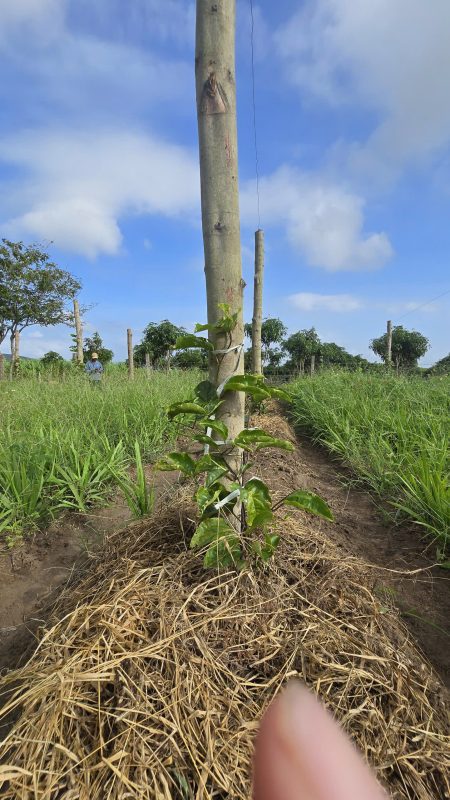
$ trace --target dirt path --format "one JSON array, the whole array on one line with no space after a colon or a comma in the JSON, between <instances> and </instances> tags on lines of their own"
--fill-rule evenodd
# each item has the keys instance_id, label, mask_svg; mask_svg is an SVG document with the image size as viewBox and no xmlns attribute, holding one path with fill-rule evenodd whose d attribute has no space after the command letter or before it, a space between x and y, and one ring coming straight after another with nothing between
<instances>
[{"instance_id":1,"label":"dirt path","mask_svg":"<svg viewBox=\"0 0 450 800\"><path fill-rule=\"evenodd\" d=\"M348 479L326 452L314 446L304 437L297 439L286 421L277 416L267 415L254 423L276 435L293 440L299 445L295 452L265 451L261 459L261 473L274 489L306 488L319 494L328 502L335 516L335 522L331 529L335 541L345 550L382 569L373 571L377 594L397 606L421 650L436 669L445 683L450 688L450 573L434 564L432 558L435 550L429 539L423 539L420 530L414 527L398 527L384 522L380 511L366 492L346 486ZM323 524L317 519L305 515L305 524L311 527Z\"/></svg>"}]
</instances>

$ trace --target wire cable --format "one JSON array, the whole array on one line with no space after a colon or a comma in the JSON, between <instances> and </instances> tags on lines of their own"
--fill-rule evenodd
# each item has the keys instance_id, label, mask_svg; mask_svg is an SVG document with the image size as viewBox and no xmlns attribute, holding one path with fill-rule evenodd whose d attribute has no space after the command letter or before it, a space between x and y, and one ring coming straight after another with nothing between
<instances>
[{"instance_id":1,"label":"wire cable","mask_svg":"<svg viewBox=\"0 0 450 800\"><path fill-rule=\"evenodd\" d=\"M450 294L450 289L437 296L409 310L396 319L400 320L409 314L414 312L426 306L447 295Z\"/></svg>"},{"instance_id":2,"label":"wire cable","mask_svg":"<svg viewBox=\"0 0 450 800\"><path fill-rule=\"evenodd\" d=\"M259 163L257 137L256 111L255 90L254 42L254 17L253 0L250 0L251 26L251 55L252 77L252 92L253 114L254 141L255 155L256 179L257 206L258 224L258 228L261 229L260 202L259 177Z\"/></svg>"}]
</instances>

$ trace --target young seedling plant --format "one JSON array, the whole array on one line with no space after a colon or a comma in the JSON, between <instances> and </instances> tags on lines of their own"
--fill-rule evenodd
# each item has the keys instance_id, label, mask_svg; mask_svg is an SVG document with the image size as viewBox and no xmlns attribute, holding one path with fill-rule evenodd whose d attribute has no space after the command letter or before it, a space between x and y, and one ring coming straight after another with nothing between
<instances>
[{"instance_id":1,"label":"young seedling plant","mask_svg":"<svg viewBox=\"0 0 450 800\"><path fill-rule=\"evenodd\" d=\"M276 397L290 403L290 395L280 388L267 386L263 376L248 374L234 374L217 388L208 380L201 381L195 388L193 398L173 404L168 410L169 419L184 415L192 420L192 441L204 445L204 454L195 457L188 452L172 452L156 463L157 470L178 471L199 484L194 496L198 509L198 523L189 547L204 550L204 568L245 568L252 561L267 562L273 555L280 541L276 523L276 512L287 506L298 508L332 521L333 516L326 502L314 493L300 489L296 490L274 503L266 483L252 474L252 454L264 448L279 448L291 452L295 447L287 440L275 438L261 428L246 428L233 439L229 438L227 425L215 416L226 393L232 391L242 391L256 403ZM179 337L174 349L201 348L220 360L220 354L214 354L214 345L208 339L194 335L205 330L230 334L236 324L237 314L231 314L229 306L221 304L222 317L215 326L196 325L195 333ZM229 457L238 450L244 452L244 458L237 460Z\"/></svg>"}]
</instances>

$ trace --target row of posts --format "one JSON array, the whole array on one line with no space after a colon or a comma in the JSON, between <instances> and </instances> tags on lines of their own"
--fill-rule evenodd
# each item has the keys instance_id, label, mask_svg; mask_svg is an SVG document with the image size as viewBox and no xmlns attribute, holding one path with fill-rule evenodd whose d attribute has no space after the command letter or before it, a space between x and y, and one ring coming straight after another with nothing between
<instances>
[{"instance_id":1,"label":"row of posts","mask_svg":"<svg viewBox=\"0 0 450 800\"><path fill-rule=\"evenodd\" d=\"M262 301L263 274L264 264L264 237L262 229L255 232L255 263L254 286L254 309L252 323L252 365L254 374L262 374L261 347ZM74 316L76 335L76 360L79 364L83 364L83 350L82 327L78 301L74 299ZM20 332L16 331L11 344L11 367L9 375L11 381L17 373L19 361L20 341ZM134 364L132 334L132 329L127 328L128 375L131 381L134 377ZM387 354L386 361L388 365L392 365L392 323L389 319L387 323ZM0 381L5 378L4 356L0 352ZM147 370L151 369L150 354L145 353L145 365ZM311 355L310 370L312 375L315 370L315 355Z\"/></svg>"}]
</instances>

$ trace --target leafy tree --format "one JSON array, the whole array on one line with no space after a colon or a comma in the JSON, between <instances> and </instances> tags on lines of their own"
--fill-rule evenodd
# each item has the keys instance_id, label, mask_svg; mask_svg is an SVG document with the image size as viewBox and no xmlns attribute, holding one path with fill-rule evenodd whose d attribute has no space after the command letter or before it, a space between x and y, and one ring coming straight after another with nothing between
<instances>
[{"instance_id":1,"label":"leafy tree","mask_svg":"<svg viewBox=\"0 0 450 800\"><path fill-rule=\"evenodd\" d=\"M64 361L63 357L55 351L48 351L40 360L42 364L47 365L58 363L60 363Z\"/></svg>"},{"instance_id":2,"label":"leafy tree","mask_svg":"<svg viewBox=\"0 0 450 800\"><path fill-rule=\"evenodd\" d=\"M193 369L195 368L205 370L208 368L208 362L205 352L198 350L188 350L186 351L180 351L172 358L172 365L177 368L182 369Z\"/></svg>"},{"instance_id":3,"label":"leafy tree","mask_svg":"<svg viewBox=\"0 0 450 800\"><path fill-rule=\"evenodd\" d=\"M136 364L142 366L145 364L145 353L149 354L151 363L153 367L157 366L159 362L165 361L167 365L170 361L171 351L175 344L178 337L185 333L184 329L177 326L166 319L159 323L150 322L144 330L142 341L134 347L134 359Z\"/></svg>"},{"instance_id":4,"label":"leafy tree","mask_svg":"<svg viewBox=\"0 0 450 800\"><path fill-rule=\"evenodd\" d=\"M349 367L354 357L342 347L333 342L325 342L320 344L319 354L321 362L324 366L336 366Z\"/></svg>"},{"instance_id":5,"label":"leafy tree","mask_svg":"<svg viewBox=\"0 0 450 800\"><path fill-rule=\"evenodd\" d=\"M93 352L97 353L100 361L103 365L109 363L113 357L113 351L104 347L102 338L97 331L90 337L86 337L83 350L84 360L88 360Z\"/></svg>"},{"instance_id":6,"label":"leafy tree","mask_svg":"<svg viewBox=\"0 0 450 800\"><path fill-rule=\"evenodd\" d=\"M292 364L301 371L304 371L305 363L310 359L312 355L317 355L320 351L320 340L314 327L310 329L304 329L293 334L289 338L283 342L283 347L288 352L291 357Z\"/></svg>"},{"instance_id":7,"label":"leafy tree","mask_svg":"<svg viewBox=\"0 0 450 800\"><path fill-rule=\"evenodd\" d=\"M269 365L274 356L275 351L270 347L275 344L280 344L287 333L287 329L283 323L279 318L267 318L263 320L261 330L262 360L264 365ZM245 335L252 339L252 326L249 322L244 325ZM279 356L281 361L282 354Z\"/></svg>"},{"instance_id":8,"label":"leafy tree","mask_svg":"<svg viewBox=\"0 0 450 800\"><path fill-rule=\"evenodd\" d=\"M434 375L450 375L450 352L448 355L438 361L428 370L427 369L427 374Z\"/></svg>"},{"instance_id":9,"label":"leafy tree","mask_svg":"<svg viewBox=\"0 0 450 800\"><path fill-rule=\"evenodd\" d=\"M426 353L429 348L429 340L423 335L416 331L409 331L400 326L394 326L392 333L392 358L397 370L402 367L413 367L417 366L417 361ZM381 358L386 364L387 356L387 332L383 335L371 341L370 346L373 352Z\"/></svg>"},{"instance_id":10,"label":"leafy tree","mask_svg":"<svg viewBox=\"0 0 450 800\"><path fill-rule=\"evenodd\" d=\"M69 272L60 268L50 260L49 254L36 245L25 246L22 242L15 243L3 238L0 247L0 345L9 332L12 344L16 331L21 332L24 328L34 325L49 326L67 321L70 313L66 307L67 301L73 299L82 286Z\"/></svg>"}]
</instances>

